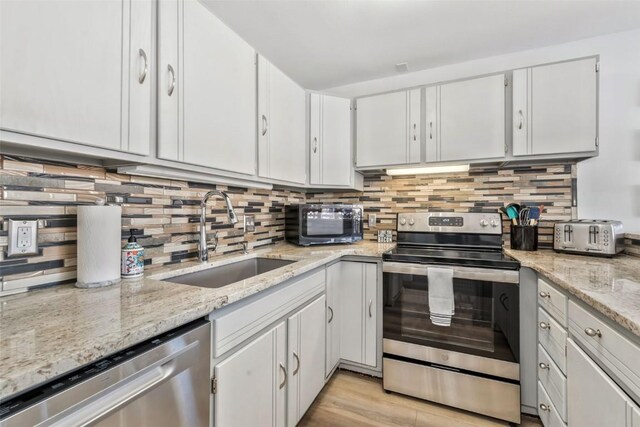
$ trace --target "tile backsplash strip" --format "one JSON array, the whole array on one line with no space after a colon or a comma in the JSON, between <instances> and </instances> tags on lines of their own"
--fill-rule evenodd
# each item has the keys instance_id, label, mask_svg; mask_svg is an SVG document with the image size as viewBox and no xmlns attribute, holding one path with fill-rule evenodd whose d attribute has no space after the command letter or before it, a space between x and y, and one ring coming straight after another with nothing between
<instances>
[{"instance_id":1,"label":"tile backsplash strip","mask_svg":"<svg viewBox=\"0 0 640 427\"><path fill-rule=\"evenodd\" d=\"M248 189L118 174L101 168L3 156L1 160L0 181L3 190L0 202L0 220L5 223L0 232L0 275L3 284L1 296L29 287L75 282L76 273L76 206L83 204L94 204L97 199L104 199L108 196L123 197L122 239L128 236L130 227L136 229L138 242L145 247L146 269L196 259L199 236L200 199L208 190L216 188L228 192L240 220L234 227L228 223L224 201L211 198L207 220L210 225L209 238L217 230L219 238L218 254L242 250L241 242L248 241L250 249L284 240L284 205L304 202L304 193L287 190ZM21 258L6 258L7 233L6 220L21 218L41 219L39 234L40 256ZM255 216L256 232L243 234L243 218L244 214Z\"/></svg>"},{"instance_id":2,"label":"tile backsplash strip","mask_svg":"<svg viewBox=\"0 0 640 427\"><path fill-rule=\"evenodd\" d=\"M392 177L380 173L366 174L364 192L337 192L309 193L278 189L270 190L248 189L118 174L102 168L3 156L0 171L1 198L0 203L0 220L4 225L0 231L0 276L3 285L0 296L33 287L75 282L76 257L76 205L91 204L108 196L123 197L123 242L130 228L137 229L138 240L146 248L146 269L196 259L199 223L199 200L206 191L217 188L229 193L241 221L233 227L227 223L225 204L220 200L210 200L208 221L211 225L210 237L215 230L219 233L218 254L241 250L241 242L247 240L251 249L284 240L284 208L286 204L309 202L350 202L364 204L365 214L376 213L378 217L378 229L395 229L395 214L402 211L441 210L493 212L506 201L546 205L540 232L541 246L550 246L552 221L570 219L576 210L572 206L572 196L575 192L575 165L571 163L547 166L502 168L473 168L468 174ZM34 257L6 258L7 235L5 222L10 219L29 218L42 220L39 231L40 255ZM244 214L256 216L256 231L245 235L241 229ZM367 229L365 224L365 239L375 240L377 231ZM507 222L505 229L507 245L509 228Z\"/></svg>"},{"instance_id":3,"label":"tile backsplash strip","mask_svg":"<svg viewBox=\"0 0 640 427\"><path fill-rule=\"evenodd\" d=\"M396 230L396 213L423 211L494 212L506 202L514 202L530 206L545 205L539 228L539 247L548 248L552 246L553 222L575 218L576 212L574 197L576 193L576 170L575 163L570 163L536 166L515 166L503 168L474 166L469 172L454 174L406 176L391 177L384 173L366 174L364 182L364 191L347 193L307 193L307 202L338 202L363 204L365 213L365 239L376 240L377 230ZM377 229L368 229L366 217L369 213L377 214ZM505 216L503 231L505 244L509 246L510 223Z\"/></svg>"}]
</instances>

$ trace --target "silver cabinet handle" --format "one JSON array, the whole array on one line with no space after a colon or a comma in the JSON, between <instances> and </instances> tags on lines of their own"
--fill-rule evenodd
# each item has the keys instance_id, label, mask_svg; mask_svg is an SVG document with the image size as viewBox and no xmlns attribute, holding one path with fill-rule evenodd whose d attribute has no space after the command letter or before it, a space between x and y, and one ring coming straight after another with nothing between
<instances>
[{"instance_id":1,"label":"silver cabinet handle","mask_svg":"<svg viewBox=\"0 0 640 427\"><path fill-rule=\"evenodd\" d=\"M430 133L429 138L432 139L433 139L433 131L432 133L433 127L433 123L431 122L429 122Z\"/></svg>"},{"instance_id":2,"label":"silver cabinet handle","mask_svg":"<svg viewBox=\"0 0 640 427\"><path fill-rule=\"evenodd\" d=\"M313 149L313 153L316 153L318 148L318 141L317 137L314 137L313 142L314 144Z\"/></svg>"},{"instance_id":3,"label":"silver cabinet handle","mask_svg":"<svg viewBox=\"0 0 640 427\"><path fill-rule=\"evenodd\" d=\"M550 323L540 322L539 325L541 329L545 330L549 330L550 328Z\"/></svg>"},{"instance_id":4,"label":"silver cabinet handle","mask_svg":"<svg viewBox=\"0 0 640 427\"><path fill-rule=\"evenodd\" d=\"M141 47L139 50L139 56L143 59L144 63L144 68L141 74L139 75L138 80L141 85L145 80L148 72L148 63L147 56L145 52Z\"/></svg>"},{"instance_id":5,"label":"silver cabinet handle","mask_svg":"<svg viewBox=\"0 0 640 427\"><path fill-rule=\"evenodd\" d=\"M586 335L591 336L589 337L594 337L596 336L600 338L602 335L601 331L599 329L595 329L588 327L584 330L584 331Z\"/></svg>"},{"instance_id":6,"label":"silver cabinet handle","mask_svg":"<svg viewBox=\"0 0 640 427\"><path fill-rule=\"evenodd\" d=\"M370 299L369 304L369 309L368 307L369 315L370 319L372 316L372 299Z\"/></svg>"},{"instance_id":7,"label":"silver cabinet handle","mask_svg":"<svg viewBox=\"0 0 640 427\"><path fill-rule=\"evenodd\" d=\"M328 321L328 323L331 323L334 317L334 312L331 306L328 306L328 308L330 312L330 317Z\"/></svg>"},{"instance_id":8,"label":"silver cabinet handle","mask_svg":"<svg viewBox=\"0 0 640 427\"><path fill-rule=\"evenodd\" d=\"M294 377L298 372L300 368L300 360L298 355L294 352L293 351L293 355L297 362L295 370L293 372Z\"/></svg>"},{"instance_id":9,"label":"silver cabinet handle","mask_svg":"<svg viewBox=\"0 0 640 427\"><path fill-rule=\"evenodd\" d=\"M281 389L286 385L287 379L287 373L286 369L281 362L279 365L284 375L284 378L282 382L279 386L279 389Z\"/></svg>"},{"instance_id":10,"label":"silver cabinet handle","mask_svg":"<svg viewBox=\"0 0 640 427\"><path fill-rule=\"evenodd\" d=\"M266 135L268 128L268 123L267 118L263 113L262 118L262 133L261 131L262 136Z\"/></svg>"},{"instance_id":11,"label":"silver cabinet handle","mask_svg":"<svg viewBox=\"0 0 640 427\"><path fill-rule=\"evenodd\" d=\"M176 81L175 72L171 64L168 64L167 68L169 73L171 74L171 79L167 93L170 97L173 93L176 85Z\"/></svg>"},{"instance_id":12,"label":"silver cabinet handle","mask_svg":"<svg viewBox=\"0 0 640 427\"><path fill-rule=\"evenodd\" d=\"M518 128L520 131L523 127L524 120L523 111L521 110L519 110L518 113L520 117L520 121L518 127Z\"/></svg>"},{"instance_id":13,"label":"silver cabinet handle","mask_svg":"<svg viewBox=\"0 0 640 427\"><path fill-rule=\"evenodd\" d=\"M541 362L539 364L539 368L542 369L549 369L549 365Z\"/></svg>"},{"instance_id":14,"label":"silver cabinet handle","mask_svg":"<svg viewBox=\"0 0 640 427\"><path fill-rule=\"evenodd\" d=\"M541 298L550 298L550 294L546 292L542 291L538 293Z\"/></svg>"},{"instance_id":15,"label":"silver cabinet handle","mask_svg":"<svg viewBox=\"0 0 640 427\"><path fill-rule=\"evenodd\" d=\"M540 409L544 411L550 411L550 410L549 406L543 403L542 402L539 406Z\"/></svg>"},{"instance_id":16,"label":"silver cabinet handle","mask_svg":"<svg viewBox=\"0 0 640 427\"><path fill-rule=\"evenodd\" d=\"M416 141L416 123L414 123L413 126L413 140Z\"/></svg>"}]
</instances>

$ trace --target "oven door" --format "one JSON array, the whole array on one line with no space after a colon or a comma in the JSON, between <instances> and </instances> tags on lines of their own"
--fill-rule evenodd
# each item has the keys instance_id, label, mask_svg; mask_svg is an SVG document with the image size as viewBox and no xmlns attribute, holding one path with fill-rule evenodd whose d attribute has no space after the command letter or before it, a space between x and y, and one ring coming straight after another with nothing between
<instances>
[{"instance_id":1,"label":"oven door","mask_svg":"<svg viewBox=\"0 0 640 427\"><path fill-rule=\"evenodd\" d=\"M490 368L478 370L488 373L499 373L505 365L516 368L519 361L519 271L472 267L448 266L453 269L454 313L450 326L436 326L431 322L429 307L429 287L427 272L429 265L394 262L384 262L383 267L384 276L383 287L383 315L385 350L403 356L412 357L421 346L431 348L427 352L431 362L446 361L445 365L456 366L456 358L472 360L474 365L479 361L495 361L496 371Z\"/></svg>"},{"instance_id":2,"label":"oven door","mask_svg":"<svg viewBox=\"0 0 640 427\"><path fill-rule=\"evenodd\" d=\"M362 239L362 208L358 206L342 205L308 205L301 208L300 217L300 221L301 239L303 244L352 242Z\"/></svg>"}]
</instances>

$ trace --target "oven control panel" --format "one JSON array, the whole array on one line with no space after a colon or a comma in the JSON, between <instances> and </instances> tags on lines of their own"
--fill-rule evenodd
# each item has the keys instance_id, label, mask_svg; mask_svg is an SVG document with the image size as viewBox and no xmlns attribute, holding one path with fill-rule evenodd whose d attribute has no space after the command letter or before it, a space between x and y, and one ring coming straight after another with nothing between
<instances>
[{"instance_id":1,"label":"oven control panel","mask_svg":"<svg viewBox=\"0 0 640 427\"><path fill-rule=\"evenodd\" d=\"M442 212L422 212L418 213L399 213L397 220L397 232L445 232L487 234L502 234L502 221L501 214L497 213L464 213Z\"/></svg>"}]
</instances>

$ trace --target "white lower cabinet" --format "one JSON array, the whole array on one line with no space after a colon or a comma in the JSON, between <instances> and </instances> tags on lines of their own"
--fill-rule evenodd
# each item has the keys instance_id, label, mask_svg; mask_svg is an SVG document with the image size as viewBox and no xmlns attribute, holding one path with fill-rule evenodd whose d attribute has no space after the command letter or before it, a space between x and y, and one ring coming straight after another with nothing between
<instances>
[{"instance_id":1,"label":"white lower cabinet","mask_svg":"<svg viewBox=\"0 0 640 427\"><path fill-rule=\"evenodd\" d=\"M372 367L377 366L377 264L347 261L339 262L340 273L338 277L339 297L340 353L341 359L347 361Z\"/></svg>"},{"instance_id":2,"label":"white lower cabinet","mask_svg":"<svg viewBox=\"0 0 640 427\"><path fill-rule=\"evenodd\" d=\"M325 383L324 361L325 357L325 311L326 297L323 295L288 319L288 390L288 426L294 426L301 419L323 387Z\"/></svg>"},{"instance_id":3,"label":"white lower cabinet","mask_svg":"<svg viewBox=\"0 0 640 427\"><path fill-rule=\"evenodd\" d=\"M629 399L619 388L590 358L587 354L583 352L573 340L568 340L567 360L568 370L567 374L568 392L568 421L571 426L594 426L623 427L628 426L627 419L627 407Z\"/></svg>"},{"instance_id":4,"label":"white lower cabinet","mask_svg":"<svg viewBox=\"0 0 640 427\"><path fill-rule=\"evenodd\" d=\"M340 316L340 308L341 262L339 262L327 267L326 296L327 311L326 314L326 351L325 376L329 377L340 361L341 355L340 341L341 343Z\"/></svg>"},{"instance_id":5,"label":"white lower cabinet","mask_svg":"<svg viewBox=\"0 0 640 427\"><path fill-rule=\"evenodd\" d=\"M214 411L214 425L228 427L259 426L286 426L285 406L286 402L287 365L286 354L286 325L284 321L278 324L214 367L215 388Z\"/></svg>"}]
</instances>

